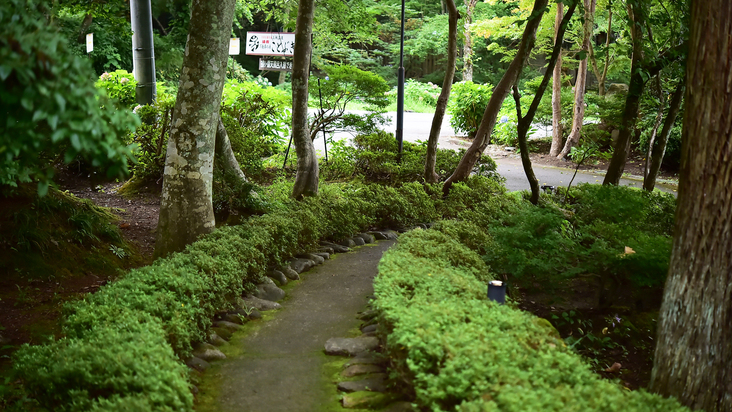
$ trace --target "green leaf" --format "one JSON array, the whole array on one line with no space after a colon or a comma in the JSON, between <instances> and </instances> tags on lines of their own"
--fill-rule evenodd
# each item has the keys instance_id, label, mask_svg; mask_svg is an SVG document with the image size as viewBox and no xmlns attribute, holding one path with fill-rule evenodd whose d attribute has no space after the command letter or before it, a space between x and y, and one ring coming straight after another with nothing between
<instances>
[{"instance_id":1,"label":"green leaf","mask_svg":"<svg viewBox=\"0 0 732 412\"><path fill-rule=\"evenodd\" d=\"M60 93L56 93L54 96L57 103L61 112L65 111L66 105L66 101L62 95Z\"/></svg>"},{"instance_id":2,"label":"green leaf","mask_svg":"<svg viewBox=\"0 0 732 412\"><path fill-rule=\"evenodd\" d=\"M80 136L76 133L73 133L70 138L71 143L73 148L80 152L81 149L81 143L79 137Z\"/></svg>"},{"instance_id":3,"label":"green leaf","mask_svg":"<svg viewBox=\"0 0 732 412\"><path fill-rule=\"evenodd\" d=\"M9 76L12 72L12 68L8 66L4 65L0 65L0 80L5 81Z\"/></svg>"},{"instance_id":4,"label":"green leaf","mask_svg":"<svg viewBox=\"0 0 732 412\"><path fill-rule=\"evenodd\" d=\"M49 187L49 183L46 181L40 181L38 184L38 194L40 197L44 197L48 192Z\"/></svg>"}]
</instances>

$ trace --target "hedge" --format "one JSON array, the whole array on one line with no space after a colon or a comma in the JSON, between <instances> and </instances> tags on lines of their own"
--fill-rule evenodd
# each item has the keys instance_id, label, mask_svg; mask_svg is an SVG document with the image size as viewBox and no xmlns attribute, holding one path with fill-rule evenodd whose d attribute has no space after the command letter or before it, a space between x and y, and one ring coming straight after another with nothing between
<instances>
[{"instance_id":1,"label":"hedge","mask_svg":"<svg viewBox=\"0 0 732 412\"><path fill-rule=\"evenodd\" d=\"M628 391L616 383L604 380L592 372L582 358L569 349L549 322L508 305L499 305L486 299L486 282L491 278L478 253L481 243L466 237L465 233L482 234L478 226L465 222L442 222L429 230L415 230L400 237L400 242L385 254L379 265L379 274L375 280L376 307L380 313L380 333L386 338L386 349L399 378L414 390L415 403L426 410L472 412L497 411L667 411L688 411L674 399L667 399L642 391ZM470 240L467 246L456 239ZM489 237L481 242L491 243Z\"/></svg>"},{"instance_id":2,"label":"hedge","mask_svg":"<svg viewBox=\"0 0 732 412\"><path fill-rule=\"evenodd\" d=\"M271 207L270 213L250 218L241 225L221 228L192 244L183 252L155 261L152 265L130 271L125 277L66 307L62 338L44 345L22 347L16 354L15 367L28 393L44 407L59 411L104 410L192 410L193 400L187 379L187 370L180 360L189 356L193 343L204 341L213 316L231 306L232 298L252 289L262 279L268 269L313 246L321 239L339 239L370 227L402 225L407 226L454 214L506 192L495 180L478 177L456 186L455 195L442 200L440 188L411 183L393 187L355 183L322 185L320 196L299 202L289 199L291 183L276 183L263 196ZM479 264L473 258L465 264Z\"/></svg>"}]
</instances>

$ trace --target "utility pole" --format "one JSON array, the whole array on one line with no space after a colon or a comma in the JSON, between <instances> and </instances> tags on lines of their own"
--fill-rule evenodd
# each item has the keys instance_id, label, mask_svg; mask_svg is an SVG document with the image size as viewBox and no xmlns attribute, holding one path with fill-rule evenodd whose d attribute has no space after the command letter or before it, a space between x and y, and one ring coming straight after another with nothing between
<instances>
[{"instance_id":1,"label":"utility pole","mask_svg":"<svg viewBox=\"0 0 732 412\"><path fill-rule=\"evenodd\" d=\"M151 0L130 0L131 16L131 26L133 33L132 39L133 59L133 72L134 76L137 81L136 100L139 105L152 104L156 99L156 80L152 23Z\"/></svg>"},{"instance_id":2,"label":"utility pole","mask_svg":"<svg viewBox=\"0 0 732 412\"><path fill-rule=\"evenodd\" d=\"M405 79L404 58L404 38L405 16L405 0L402 0L401 5L401 24L400 47L400 61L398 71L398 86L397 109L397 114L396 137L398 148L398 160L401 160L401 156L403 149L403 128L404 106L404 85Z\"/></svg>"}]
</instances>

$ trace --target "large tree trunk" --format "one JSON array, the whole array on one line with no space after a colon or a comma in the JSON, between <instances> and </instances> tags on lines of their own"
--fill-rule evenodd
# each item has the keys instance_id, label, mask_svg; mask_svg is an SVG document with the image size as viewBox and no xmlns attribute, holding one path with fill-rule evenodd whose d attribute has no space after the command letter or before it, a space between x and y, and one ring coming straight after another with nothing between
<instances>
[{"instance_id":1,"label":"large tree trunk","mask_svg":"<svg viewBox=\"0 0 732 412\"><path fill-rule=\"evenodd\" d=\"M464 34L463 59L464 64L463 69L463 81L473 81L473 58L472 37L470 29L470 25L472 24L472 16L477 0L465 0L466 12L464 26Z\"/></svg>"},{"instance_id":2,"label":"large tree trunk","mask_svg":"<svg viewBox=\"0 0 732 412\"><path fill-rule=\"evenodd\" d=\"M572 2L568 8L567 13L557 26L554 45L551 57L543 78L528 110L526 116L522 117L519 91L516 85L513 86L513 95L515 102L517 113L518 123L517 127L520 152L523 167L530 184L531 192L530 202L537 206L540 194L539 182L534 173L531 163L527 139L528 132L532 123L537 109L548 85L551 74L560 57L563 40L566 29L576 8L577 2Z\"/></svg>"},{"instance_id":3,"label":"large tree trunk","mask_svg":"<svg viewBox=\"0 0 732 412\"><path fill-rule=\"evenodd\" d=\"M582 51L586 53L585 58L580 61L575 86L575 96L574 103L573 118L571 130L564 147L556 157L562 159L568 155L572 147L576 146L579 142L584 119L585 109L585 98L586 81L588 69L588 57L594 24L594 16L596 0L584 0L585 15Z\"/></svg>"},{"instance_id":4,"label":"large tree trunk","mask_svg":"<svg viewBox=\"0 0 732 412\"><path fill-rule=\"evenodd\" d=\"M215 141L215 152L217 159L221 162L219 166L223 168L228 174L245 183L247 180L246 176L242 170L240 165L232 149L229 137L220 116L219 115L217 126Z\"/></svg>"},{"instance_id":5,"label":"large tree trunk","mask_svg":"<svg viewBox=\"0 0 732 412\"><path fill-rule=\"evenodd\" d=\"M435 170L437 147L442 123L451 91L451 89L456 68L457 52L457 26L460 16L453 0L446 0L449 18L448 58L445 75L441 91L436 104L435 112L428 140L424 174L425 180L430 183L435 183L440 179Z\"/></svg>"},{"instance_id":6,"label":"large tree trunk","mask_svg":"<svg viewBox=\"0 0 732 412\"><path fill-rule=\"evenodd\" d=\"M561 116L562 112L561 107L562 70L562 57L560 52L553 70L552 97L552 140L549 155L554 157L558 156L562 147L563 139ZM563 3L556 3L557 9L555 20L555 29L554 36L555 46L564 12L564 7Z\"/></svg>"},{"instance_id":7,"label":"large tree trunk","mask_svg":"<svg viewBox=\"0 0 732 412\"><path fill-rule=\"evenodd\" d=\"M188 244L194 242L200 235L214 231L215 225L212 203L212 184L215 136L218 124L221 96L225 78L228 45L234 13L235 0L225 0L213 2L201 0L192 0L190 28L168 142L155 255L159 257L182 250Z\"/></svg>"},{"instance_id":8,"label":"large tree trunk","mask_svg":"<svg viewBox=\"0 0 732 412\"><path fill-rule=\"evenodd\" d=\"M671 130L680 110L684 91L684 81L682 80L678 84L676 89L673 94L668 113L664 122L664 124L656 143L652 147L648 169L644 179L643 188L648 191L653 191L655 186L656 180L666 149L669 135Z\"/></svg>"},{"instance_id":9,"label":"large tree trunk","mask_svg":"<svg viewBox=\"0 0 732 412\"><path fill-rule=\"evenodd\" d=\"M732 254L732 157L732 92L732 49L729 42L732 37L732 2L725 0L692 1L689 57L687 61L687 83L679 193L674 241L658 326L658 334L650 389L665 396L674 396L692 409L708 411L732 411Z\"/></svg>"},{"instance_id":10,"label":"large tree trunk","mask_svg":"<svg viewBox=\"0 0 732 412\"><path fill-rule=\"evenodd\" d=\"M453 183L467 180L475 164L482 154L489 142L491 134L495 125L497 115L505 98L518 78L522 70L530 52L534 45L536 33L547 4L549 0L535 0L531 15L526 24L516 55L501 79L494 89L473 142L464 155L453 173L446 181L443 187L444 195L448 194Z\"/></svg>"},{"instance_id":11,"label":"large tree trunk","mask_svg":"<svg viewBox=\"0 0 732 412\"><path fill-rule=\"evenodd\" d=\"M297 199L301 199L305 196L315 196L318 192L319 174L318 163L313 143L309 133L307 113L309 69L312 46L312 29L314 10L314 0L300 0L296 24L292 79L292 134L297 156L297 171L292 196Z\"/></svg>"},{"instance_id":12,"label":"large tree trunk","mask_svg":"<svg viewBox=\"0 0 732 412\"><path fill-rule=\"evenodd\" d=\"M78 31L77 39L77 43L82 44L86 43L86 38L87 32L89 28L93 22L93 17L91 13L87 13L84 17Z\"/></svg>"}]
</instances>

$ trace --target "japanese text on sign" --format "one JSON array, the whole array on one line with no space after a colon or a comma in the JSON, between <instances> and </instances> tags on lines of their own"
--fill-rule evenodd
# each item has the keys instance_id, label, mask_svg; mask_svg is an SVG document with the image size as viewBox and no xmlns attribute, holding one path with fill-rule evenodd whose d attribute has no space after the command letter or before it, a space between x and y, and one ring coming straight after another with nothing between
<instances>
[{"instance_id":1,"label":"japanese text on sign","mask_svg":"<svg viewBox=\"0 0 732 412\"><path fill-rule=\"evenodd\" d=\"M294 47L295 37L294 33L279 33L257 32L247 32L245 48L246 47L246 55L275 56L294 56Z\"/></svg>"},{"instance_id":2,"label":"japanese text on sign","mask_svg":"<svg viewBox=\"0 0 732 412\"><path fill-rule=\"evenodd\" d=\"M282 71L292 71L292 61L271 60L261 59L259 61L259 70Z\"/></svg>"}]
</instances>

